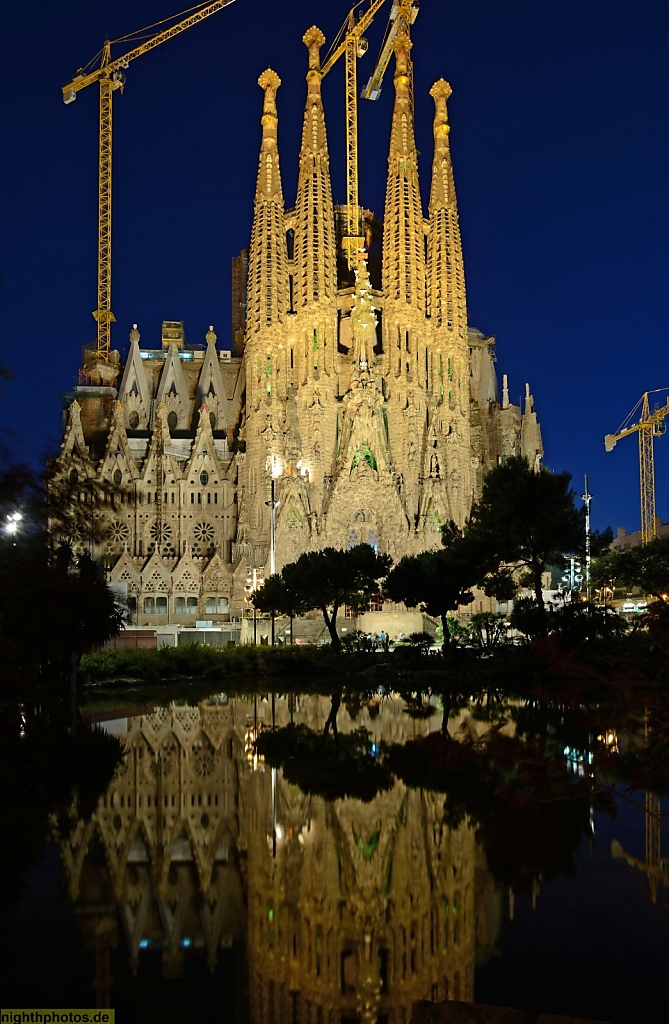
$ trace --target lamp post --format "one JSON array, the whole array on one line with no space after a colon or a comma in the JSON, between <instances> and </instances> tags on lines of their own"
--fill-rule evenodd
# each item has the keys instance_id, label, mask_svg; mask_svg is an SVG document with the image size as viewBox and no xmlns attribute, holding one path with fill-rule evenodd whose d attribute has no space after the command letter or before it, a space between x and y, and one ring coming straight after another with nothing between
<instances>
[{"instance_id":1,"label":"lamp post","mask_svg":"<svg viewBox=\"0 0 669 1024\"><path fill-rule=\"evenodd\" d=\"M249 567L246 586L246 591L250 596L246 599L251 601L253 609L253 643L257 646L257 610L253 598L256 593L264 584L264 579L259 576L257 568L251 568Z\"/></svg>"},{"instance_id":2,"label":"lamp post","mask_svg":"<svg viewBox=\"0 0 669 1024\"><path fill-rule=\"evenodd\" d=\"M585 478L585 489L581 497L585 504L585 570L586 598L590 602L591 592L590 578L591 560L591 539L590 516L590 507L593 495L589 492L588 483L588 477L586 473Z\"/></svg>"},{"instance_id":3,"label":"lamp post","mask_svg":"<svg viewBox=\"0 0 669 1024\"><path fill-rule=\"evenodd\" d=\"M8 535L13 536L19 531L21 521L23 517L22 513L18 511L6 514L6 522L4 527L5 531Z\"/></svg>"},{"instance_id":4,"label":"lamp post","mask_svg":"<svg viewBox=\"0 0 669 1024\"><path fill-rule=\"evenodd\" d=\"M270 506L270 575L274 575L276 571L275 544L276 522L276 509L279 503L276 499L275 494L275 479L280 471L280 464L271 455L271 464L268 458L268 466L271 472L271 494L270 501L265 504ZM271 614L271 645L275 646L275 615L273 611Z\"/></svg>"}]
</instances>

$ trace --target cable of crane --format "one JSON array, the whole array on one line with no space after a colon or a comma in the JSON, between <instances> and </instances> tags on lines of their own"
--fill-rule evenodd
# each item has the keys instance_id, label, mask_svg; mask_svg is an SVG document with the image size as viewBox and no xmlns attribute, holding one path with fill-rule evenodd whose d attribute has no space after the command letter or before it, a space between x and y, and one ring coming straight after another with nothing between
<instances>
[{"instance_id":1,"label":"cable of crane","mask_svg":"<svg viewBox=\"0 0 669 1024\"><path fill-rule=\"evenodd\" d=\"M643 404L645 395L642 395L615 433L619 434L638 422L634 417L638 410ZM669 391L669 387L655 389L644 393L648 396L659 393Z\"/></svg>"},{"instance_id":2,"label":"cable of crane","mask_svg":"<svg viewBox=\"0 0 669 1024\"><path fill-rule=\"evenodd\" d=\"M144 33L152 29L184 17L202 8L208 6L208 2L203 2L167 18L148 25L140 29L111 41L112 45L123 42L131 41L135 39L141 39L140 33Z\"/></svg>"}]
</instances>

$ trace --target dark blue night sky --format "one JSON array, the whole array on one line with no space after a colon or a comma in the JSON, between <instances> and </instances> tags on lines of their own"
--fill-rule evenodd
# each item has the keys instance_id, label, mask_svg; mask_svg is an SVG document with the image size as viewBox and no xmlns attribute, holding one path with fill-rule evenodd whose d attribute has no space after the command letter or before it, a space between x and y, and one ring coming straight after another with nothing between
<instances>
[{"instance_id":1,"label":"dark blue night sky","mask_svg":"<svg viewBox=\"0 0 669 1024\"><path fill-rule=\"evenodd\" d=\"M471 323L497 338L498 372L508 374L511 398L517 402L529 380L543 429L546 466L571 471L579 495L589 473L594 526L640 528L637 441L631 436L606 455L602 436L615 431L644 391L669 387L667 277L669 269L668 1L660 0L424 0L414 30L417 136L424 204L429 194L433 105L427 90L442 75L452 83L451 137L464 247ZM138 322L144 345L158 344L162 319L182 319L189 343L201 342L211 322L223 347L230 345L230 261L249 239L259 140L262 93L255 82L267 65L279 72L279 143L286 204L294 201L306 71L305 29L316 22L331 42L347 13L346 3L238 1L129 65L125 95L114 95L113 269L114 346L124 351L131 324ZM59 88L93 57L106 36L114 39L178 12L168 0L73 0L60 4L42 2L15 6L3 15L1 122L0 362L15 374L0 394L0 438L14 460L37 461L56 450L60 440L60 395L75 384L83 348L95 335L97 203L97 87L90 87L64 107ZM360 103L360 194L362 203L382 214L393 87L390 73L379 103ZM335 201L345 201L343 65L339 64L324 82ZM657 512L669 518L669 437L656 443ZM369 33L369 54L357 65L363 82L373 67L391 4L385 4Z\"/></svg>"}]
</instances>

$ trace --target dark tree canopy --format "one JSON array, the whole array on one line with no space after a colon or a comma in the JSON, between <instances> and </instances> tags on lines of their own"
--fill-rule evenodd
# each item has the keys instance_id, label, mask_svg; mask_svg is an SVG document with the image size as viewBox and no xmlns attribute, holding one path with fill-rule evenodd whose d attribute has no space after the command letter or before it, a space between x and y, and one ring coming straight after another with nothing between
<instances>
[{"instance_id":1,"label":"dark tree canopy","mask_svg":"<svg viewBox=\"0 0 669 1024\"><path fill-rule=\"evenodd\" d=\"M595 586L609 585L640 588L643 593L651 595L664 603L669 603L669 537L654 538L649 544L635 546L623 551L612 549L594 562L592 566L591 578Z\"/></svg>"},{"instance_id":2,"label":"dark tree canopy","mask_svg":"<svg viewBox=\"0 0 669 1024\"><path fill-rule=\"evenodd\" d=\"M330 547L314 552L304 553L296 562L287 564L278 576L282 583L274 582L277 578L273 576L267 583L272 585L265 594L265 586L257 593L256 606L262 610L290 614L290 605L295 613L316 608L321 611L334 649L340 651L341 644L337 631L337 615L343 604L351 604L364 608L372 595L379 590L380 582L386 576L392 563L390 556L377 554L370 545L362 544L344 551Z\"/></svg>"},{"instance_id":3,"label":"dark tree canopy","mask_svg":"<svg viewBox=\"0 0 669 1024\"><path fill-rule=\"evenodd\" d=\"M444 644L448 643L450 635L446 619L448 612L456 610L459 606L471 603L473 596L469 588L475 583L472 572L447 550L441 549L431 552L425 552L415 556L405 556L391 571L385 583L384 593L391 600L403 603L409 607L418 607L427 614L441 619L443 628Z\"/></svg>"},{"instance_id":4,"label":"dark tree canopy","mask_svg":"<svg viewBox=\"0 0 669 1024\"><path fill-rule=\"evenodd\" d=\"M30 473L20 467L11 467L0 475L0 606L0 649L6 682L19 688L35 682L61 683L69 678L72 666L85 651L102 643L118 632L124 616L105 580L100 568L87 554L75 558L68 545L55 546L46 529L47 516L43 493ZM4 529L7 514L19 509L23 515L20 528L14 535Z\"/></svg>"},{"instance_id":5,"label":"dark tree canopy","mask_svg":"<svg viewBox=\"0 0 669 1024\"><path fill-rule=\"evenodd\" d=\"M514 457L490 471L484 480L481 500L474 506L466 532L470 541L481 546L498 565L517 564L526 566L530 575L540 615L545 613L542 591L542 575L548 565L559 563L566 553L575 551L582 547L584 532L584 511L575 507L575 495L570 486L571 476L568 472L554 473L544 469L534 473L525 459Z\"/></svg>"}]
</instances>

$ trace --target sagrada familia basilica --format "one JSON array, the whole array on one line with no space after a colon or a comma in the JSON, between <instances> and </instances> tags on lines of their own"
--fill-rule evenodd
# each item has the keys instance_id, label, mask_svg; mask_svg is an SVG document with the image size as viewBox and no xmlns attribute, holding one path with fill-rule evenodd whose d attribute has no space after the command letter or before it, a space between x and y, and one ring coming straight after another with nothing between
<instances>
[{"instance_id":1,"label":"sagrada familia basilica","mask_svg":"<svg viewBox=\"0 0 669 1024\"><path fill-rule=\"evenodd\" d=\"M383 222L367 210L362 213L365 243L353 272L342 255L343 211L333 205L324 110L321 97L321 31L312 26L303 37L308 54L307 89L295 206L285 209L278 150L277 73L268 69L258 79L263 93L261 145L250 247L238 262L237 312L243 309L231 351L219 350L213 328L202 345L187 345L181 322L163 322L161 348L142 349L139 330L133 327L126 361L114 351L103 375L89 370L71 396L56 474L90 507L91 543L105 560L111 581L125 584L137 625L229 619L242 609L249 572L270 572L270 534L276 570L305 551L367 543L395 558L439 546L442 523L464 524L487 469L518 453L537 466L542 454L541 434L528 386L524 409L509 402L506 377L498 394L493 339L468 325L463 261L451 159L447 101L452 89L442 78L433 85L434 151L427 218L421 204L411 96L409 29L405 26L395 37L394 99Z\"/></svg>"}]
</instances>

